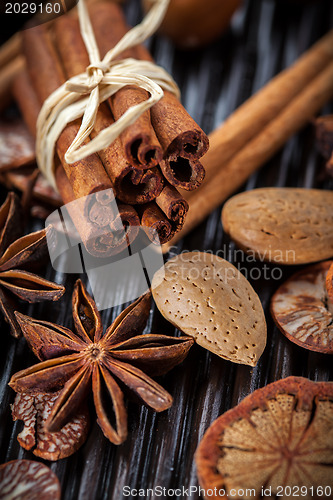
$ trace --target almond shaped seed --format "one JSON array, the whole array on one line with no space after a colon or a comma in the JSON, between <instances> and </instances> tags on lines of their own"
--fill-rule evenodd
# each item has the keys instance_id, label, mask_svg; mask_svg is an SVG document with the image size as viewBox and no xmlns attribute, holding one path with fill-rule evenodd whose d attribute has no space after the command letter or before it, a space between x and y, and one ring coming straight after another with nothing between
<instances>
[{"instance_id":1,"label":"almond shaped seed","mask_svg":"<svg viewBox=\"0 0 333 500\"><path fill-rule=\"evenodd\" d=\"M333 191L301 188L259 188L236 195L226 202L222 211L222 223L225 230L237 244L241 248L254 254L262 260L290 265L311 263L333 257Z\"/></svg>"},{"instance_id":2,"label":"almond shaped seed","mask_svg":"<svg viewBox=\"0 0 333 500\"><path fill-rule=\"evenodd\" d=\"M27 460L14 460L0 465L0 490L1 498L9 500L60 500L61 494L60 484L56 475L45 465L38 462Z\"/></svg>"},{"instance_id":3,"label":"almond shaped seed","mask_svg":"<svg viewBox=\"0 0 333 500\"><path fill-rule=\"evenodd\" d=\"M290 340L300 346L310 350L324 353L333 354L333 303L329 300L328 291L326 285L326 278L333 261L326 261L315 265L309 266L302 270L292 275L286 282L281 285L272 297L271 306L271 312L275 322L282 333Z\"/></svg>"},{"instance_id":4,"label":"almond shaped seed","mask_svg":"<svg viewBox=\"0 0 333 500\"><path fill-rule=\"evenodd\" d=\"M225 260L213 254L201 252L190 252L181 254L171 259L155 275L152 282L152 289L153 297L162 315L170 322L184 333L193 337L198 344L221 357L233 362L252 366L256 365L266 345L266 325L264 313L259 298L246 278L231 264Z\"/></svg>"}]
</instances>

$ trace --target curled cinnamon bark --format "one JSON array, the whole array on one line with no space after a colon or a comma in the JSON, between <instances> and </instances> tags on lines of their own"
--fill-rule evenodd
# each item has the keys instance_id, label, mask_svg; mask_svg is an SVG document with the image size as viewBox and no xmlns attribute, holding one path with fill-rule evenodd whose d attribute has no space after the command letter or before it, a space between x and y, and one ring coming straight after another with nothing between
<instances>
[{"instance_id":1,"label":"curled cinnamon bark","mask_svg":"<svg viewBox=\"0 0 333 500\"><path fill-rule=\"evenodd\" d=\"M121 141L118 137L109 147L103 150L98 153L109 176L112 182L115 196L125 203L132 204L139 204L146 203L153 200L161 193L164 183L162 174L157 167L146 169L134 169L128 162L123 153ZM94 137L105 128L113 123L113 118L109 109L106 103L101 103L94 128L91 135Z\"/></svg>"},{"instance_id":2,"label":"curled cinnamon bark","mask_svg":"<svg viewBox=\"0 0 333 500\"><path fill-rule=\"evenodd\" d=\"M118 205L119 214L113 221L113 223L103 227L93 224L84 217L84 198L75 199L71 186L63 168L59 166L56 171L56 179L61 191L61 195L71 218L87 251L93 256L98 257L109 257L115 255L125 249L136 237L138 233L140 225L140 220L136 211L133 207L126 205Z\"/></svg>"},{"instance_id":3,"label":"curled cinnamon bark","mask_svg":"<svg viewBox=\"0 0 333 500\"><path fill-rule=\"evenodd\" d=\"M155 199L156 203L169 219L173 221L183 221L185 218L189 207L188 203L177 190L177 189L170 185L166 185L160 195Z\"/></svg>"},{"instance_id":4,"label":"curled cinnamon bark","mask_svg":"<svg viewBox=\"0 0 333 500\"><path fill-rule=\"evenodd\" d=\"M208 138L186 111L177 98L166 90L162 99L151 108L151 121L158 139L164 151L164 161L160 164L163 174L172 185L188 190L196 189L203 181L205 173L199 159L208 149ZM91 8L90 15L97 42L102 56L122 38L128 29L122 10L119 6L111 2L102 2ZM113 113L116 119L128 109L135 95L136 102L144 101L144 94L135 87L126 87L113 96L111 103ZM123 57L133 57L139 59L152 60L148 51L142 46L138 46L134 49L126 52Z\"/></svg>"},{"instance_id":5,"label":"curled cinnamon bark","mask_svg":"<svg viewBox=\"0 0 333 500\"><path fill-rule=\"evenodd\" d=\"M160 209L154 202L149 203L138 207L138 211L141 220L141 224L145 230L148 236L152 242L157 244L161 244L165 243L170 240L173 234L171 222L167 218Z\"/></svg>"},{"instance_id":6,"label":"curled cinnamon bark","mask_svg":"<svg viewBox=\"0 0 333 500\"><path fill-rule=\"evenodd\" d=\"M23 46L23 50L26 57L29 74L34 88L40 102L41 103L66 80L45 24L33 28L27 29L22 32ZM79 120L68 124L58 139L56 149L67 175L76 198L82 197L97 191L112 188L111 182L97 154L93 154L88 157L69 166L64 160L64 156L68 148L75 137L79 129Z\"/></svg>"},{"instance_id":7,"label":"curled cinnamon bark","mask_svg":"<svg viewBox=\"0 0 333 500\"><path fill-rule=\"evenodd\" d=\"M137 169L132 166L125 157L123 147L120 139L118 138L109 146L98 153L111 180L115 191L115 195L123 202L133 204L146 203L157 197L163 188L163 179L161 174L157 168L152 168L147 170ZM67 77L72 77L86 70L90 63L88 56L80 31L79 23L77 18L66 16L62 16L55 24L55 35L56 45L60 55L61 61L64 67ZM96 117L95 129L92 134L93 138L102 130L111 125L114 121L113 117L106 103L102 103ZM148 136L142 128L144 137L149 140ZM68 52L68 47L72 48Z\"/></svg>"},{"instance_id":8,"label":"curled cinnamon bark","mask_svg":"<svg viewBox=\"0 0 333 500\"><path fill-rule=\"evenodd\" d=\"M128 161L137 168L149 168L155 166L162 160L163 152L151 122L150 111L146 111L131 125L119 136L124 149ZM125 23L121 8L112 2L107 3L97 3L89 12L97 43L102 57L121 39L128 29ZM114 118L119 119L124 113L128 109L132 106L146 100L149 96L146 91L135 86L129 85L121 89L109 100ZM135 57L133 50L128 50L122 54L122 58Z\"/></svg>"},{"instance_id":9,"label":"curled cinnamon bark","mask_svg":"<svg viewBox=\"0 0 333 500\"><path fill-rule=\"evenodd\" d=\"M84 198L77 199L75 204L71 204L69 213L85 247L90 254L96 257L108 257L120 252L132 242L138 234L140 222L137 212L133 207L123 204L118 204L118 214L112 213L111 225L109 221L110 214L107 212L107 220L105 224L105 214L110 208L110 203L115 199L110 194L112 190L96 192L88 197L89 201L87 208ZM33 134L35 134L35 127L40 105L28 75L26 71L21 73L14 83L13 92L21 111ZM64 203L70 203L76 199L71 184L58 158L56 160L55 176L58 189ZM90 213L89 218L85 217L86 212Z\"/></svg>"}]
</instances>

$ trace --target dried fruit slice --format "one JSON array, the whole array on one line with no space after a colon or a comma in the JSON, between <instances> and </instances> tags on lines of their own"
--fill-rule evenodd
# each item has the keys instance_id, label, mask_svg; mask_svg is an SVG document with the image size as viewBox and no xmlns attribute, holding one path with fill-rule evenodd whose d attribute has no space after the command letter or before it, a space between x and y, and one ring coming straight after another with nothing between
<instances>
[{"instance_id":1,"label":"dried fruit slice","mask_svg":"<svg viewBox=\"0 0 333 500\"><path fill-rule=\"evenodd\" d=\"M61 491L59 482L57 477L46 465L36 462L28 460L13 460L0 466L0 498L4 500L59 500L61 496Z\"/></svg>"},{"instance_id":2,"label":"dried fruit slice","mask_svg":"<svg viewBox=\"0 0 333 500\"><path fill-rule=\"evenodd\" d=\"M28 450L32 450L35 455L44 459L53 461L65 458L71 455L85 442L89 427L89 417L87 409L82 409L78 415L76 416L58 432L47 432L44 425L51 412L53 406L60 393L58 392L50 394L42 394L30 395L23 393L18 393L12 406L12 412L13 420L23 420L24 424L24 428L17 438L21 446Z\"/></svg>"},{"instance_id":3,"label":"dried fruit slice","mask_svg":"<svg viewBox=\"0 0 333 500\"><path fill-rule=\"evenodd\" d=\"M333 305L328 296L328 290L326 286L326 279L327 273L333 261L326 261L306 268L290 277L276 292L273 297L271 303L271 311L274 319L281 332L291 341L309 350L332 354L333 352Z\"/></svg>"},{"instance_id":4,"label":"dried fruit slice","mask_svg":"<svg viewBox=\"0 0 333 500\"><path fill-rule=\"evenodd\" d=\"M326 496L332 497L333 487L333 382L314 382L301 377L288 377L257 390L242 401L239 405L220 416L206 432L196 452L197 471L201 487L206 490L216 487L217 494L209 498L242 498L263 498L262 487L266 490L271 488L271 496L276 496L279 486L282 491L281 499L287 493L286 486L291 487L291 491L298 491L303 499L318 498L313 492L318 487L326 488Z\"/></svg>"}]
</instances>

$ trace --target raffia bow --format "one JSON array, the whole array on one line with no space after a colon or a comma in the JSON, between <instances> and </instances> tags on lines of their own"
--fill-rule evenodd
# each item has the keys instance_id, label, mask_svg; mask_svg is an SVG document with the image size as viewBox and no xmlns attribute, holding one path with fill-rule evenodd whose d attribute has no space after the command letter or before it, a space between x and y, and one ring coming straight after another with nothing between
<instances>
[{"instance_id":1,"label":"raffia bow","mask_svg":"<svg viewBox=\"0 0 333 500\"><path fill-rule=\"evenodd\" d=\"M81 33L89 56L90 63L85 72L71 78L48 97L45 101L39 114L37 122L36 155L38 166L53 187L56 188L54 174L54 153L57 140L68 123L82 117L81 126L74 140L66 152L65 159L67 163L71 164L107 147L131 124L144 112L149 109L163 97L163 89L170 91L179 98L180 94L178 87L170 75L162 68L149 61L141 61L130 58L114 61L123 51L143 42L157 30L165 14L170 0L156 0L153 6L141 23L130 30L124 36L101 60L87 9L84 0L78 0L78 10ZM93 130L99 105L126 85L136 85L146 90L150 95L147 100L129 108L117 121L102 131L85 145L81 145Z\"/></svg>"}]
</instances>

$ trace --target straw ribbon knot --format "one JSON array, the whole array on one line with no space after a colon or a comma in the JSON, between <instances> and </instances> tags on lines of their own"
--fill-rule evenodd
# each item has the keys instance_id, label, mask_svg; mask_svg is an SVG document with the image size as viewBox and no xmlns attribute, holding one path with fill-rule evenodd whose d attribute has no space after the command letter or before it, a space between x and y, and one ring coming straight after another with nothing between
<instances>
[{"instance_id":1,"label":"straw ribbon knot","mask_svg":"<svg viewBox=\"0 0 333 500\"><path fill-rule=\"evenodd\" d=\"M90 64L83 73L71 78L48 97L42 107L37 122L36 154L38 166L52 186L56 188L54 174L54 153L57 140L67 124L81 117L82 121L78 133L66 153L65 158L66 162L70 164L78 161L109 146L117 137L143 113L150 108L163 97L163 89L171 92L179 98L179 89L170 75L162 68L149 61L143 61L130 58L119 60L115 60L123 51L141 43L154 33L161 23L170 0L157 0L141 23L130 30L101 60L87 9L83 0L78 1L78 10L81 34L89 56ZM99 105L126 85L136 85L150 93L147 100L131 107L114 123L102 131L92 140L82 145L93 130Z\"/></svg>"}]
</instances>

